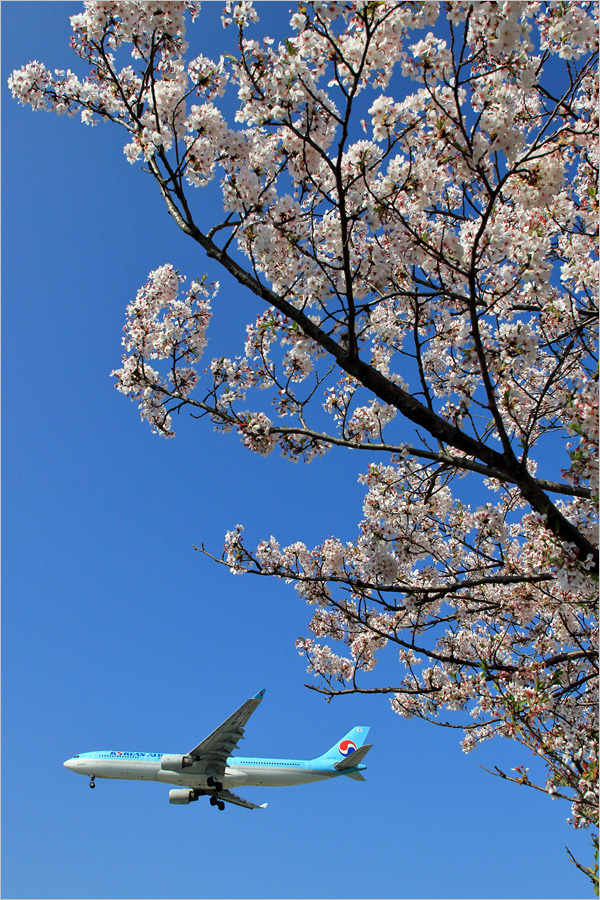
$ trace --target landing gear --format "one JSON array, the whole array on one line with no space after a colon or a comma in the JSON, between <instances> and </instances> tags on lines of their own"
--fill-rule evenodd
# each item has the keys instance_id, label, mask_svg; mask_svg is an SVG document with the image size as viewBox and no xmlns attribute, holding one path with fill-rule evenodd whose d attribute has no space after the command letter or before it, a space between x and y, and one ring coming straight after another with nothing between
<instances>
[{"instance_id":1,"label":"landing gear","mask_svg":"<svg viewBox=\"0 0 600 900\"><path fill-rule=\"evenodd\" d=\"M95 788L95 776L92 776L90 781L89 786L91 789Z\"/></svg>"},{"instance_id":2,"label":"landing gear","mask_svg":"<svg viewBox=\"0 0 600 900\"><path fill-rule=\"evenodd\" d=\"M219 792L223 790L223 784L216 778L211 775L207 779L207 786L212 789L214 793L210 797L210 804L217 807L222 812L225 808L225 803L219 797Z\"/></svg>"},{"instance_id":3,"label":"landing gear","mask_svg":"<svg viewBox=\"0 0 600 900\"><path fill-rule=\"evenodd\" d=\"M224 789L222 783L212 776L207 777L207 783L208 787L215 789L217 793Z\"/></svg>"}]
</instances>

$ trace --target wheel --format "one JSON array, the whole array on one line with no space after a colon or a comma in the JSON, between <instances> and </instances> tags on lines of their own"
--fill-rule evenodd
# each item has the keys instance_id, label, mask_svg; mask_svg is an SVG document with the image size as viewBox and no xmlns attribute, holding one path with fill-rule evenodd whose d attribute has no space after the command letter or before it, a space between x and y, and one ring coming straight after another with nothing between
<instances>
[{"instance_id":1,"label":"wheel","mask_svg":"<svg viewBox=\"0 0 600 900\"><path fill-rule=\"evenodd\" d=\"M223 787L222 783L212 776L207 777L207 783L208 787L215 789L217 792L222 791Z\"/></svg>"},{"instance_id":2,"label":"wheel","mask_svg":"<svg viewBox=\"0 0 600 900\"><path fill-rule=\"evenodd\" d=\"M225 803L222 801L218 801L217 805L219 810L222 811L225 809Z\"/></svg>"},{"instance_id":3,"label":"wheel","mask_svg":"<svg viewBox=\"0 0 600 900\"><path fill-rule=\"evenodd\" d=\"M91 789L95 788L95 784L92 780L89 785L89 786Z\"/></svg>"},{"instance_id":4,"label":"wheel","mask_svg":"<svg viewBox=\"0 0 600 900\"><path fill-rule=\"evenodd\" d=\"M218 800L215 796L211 796L209 801L212 806L218 805L219 801Z\"/></svg>"}]
</instances>

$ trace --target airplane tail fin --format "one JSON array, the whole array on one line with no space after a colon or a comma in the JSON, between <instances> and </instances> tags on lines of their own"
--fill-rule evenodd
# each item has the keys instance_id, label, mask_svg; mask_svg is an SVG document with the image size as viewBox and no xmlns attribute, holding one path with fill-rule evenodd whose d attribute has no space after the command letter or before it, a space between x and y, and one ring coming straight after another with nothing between
<instances>
[{"instance_id":1,"label":"airplane tail fin","mask_svg":"<svg viewBox=\"0 0 600 900\"><path fill-rule=\"evenodd\" d=\"M351 764L349 760L350 756L356 752L361 748L365 741L370 728L369 726L356 726L340 740L333 745L328 751L314 761L325 762L334 764L344 762L343 768L348 768ZM361 759L365 755L366 751L361 754ZM357 763L361 760L357 759Z\"/></svg>"}]
</instances>

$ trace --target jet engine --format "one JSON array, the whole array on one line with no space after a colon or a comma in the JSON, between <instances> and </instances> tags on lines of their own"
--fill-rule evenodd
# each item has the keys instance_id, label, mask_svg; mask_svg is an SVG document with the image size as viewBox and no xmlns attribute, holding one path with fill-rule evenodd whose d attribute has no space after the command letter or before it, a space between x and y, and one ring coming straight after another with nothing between
<instances>
[{"instance_id":1,"label":"jet engine","mask_svg":"<svg viewBox=\"0 0 600 900\"><path fill-rule=\"evenodd\" d=\"M180 772L194 764L194 760L191 756L166 754L161 757L161 769L168 771Z\"/></svg>"},{"instance_id":2,"label":"jet engine","mask_svg":"<svg viewBox=\"0 0 600 900\"><path fill-rule=\"evenodd\" d=\"M188 789L174 789L169 791L169 801L171 804L184 805L189 804L190 802L198 800L198 795L196 791Z\"/></svg>"}]
</instances>

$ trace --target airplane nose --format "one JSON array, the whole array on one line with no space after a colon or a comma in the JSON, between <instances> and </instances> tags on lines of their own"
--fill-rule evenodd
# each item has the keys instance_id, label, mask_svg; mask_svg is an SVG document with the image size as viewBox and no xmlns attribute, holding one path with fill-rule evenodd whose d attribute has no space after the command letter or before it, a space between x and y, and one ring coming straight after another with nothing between
<instances>
[{"instance_id":1,"label":"airplane nose","mask_svg":"<svg viewBox=\"0 0 600 900\"><path fill-rule=\"evenodd\" d=\"M74 760L70 758L63 763L63 766L72 771L73 771L74 767Z\"/></svg>"}]
</instances>

